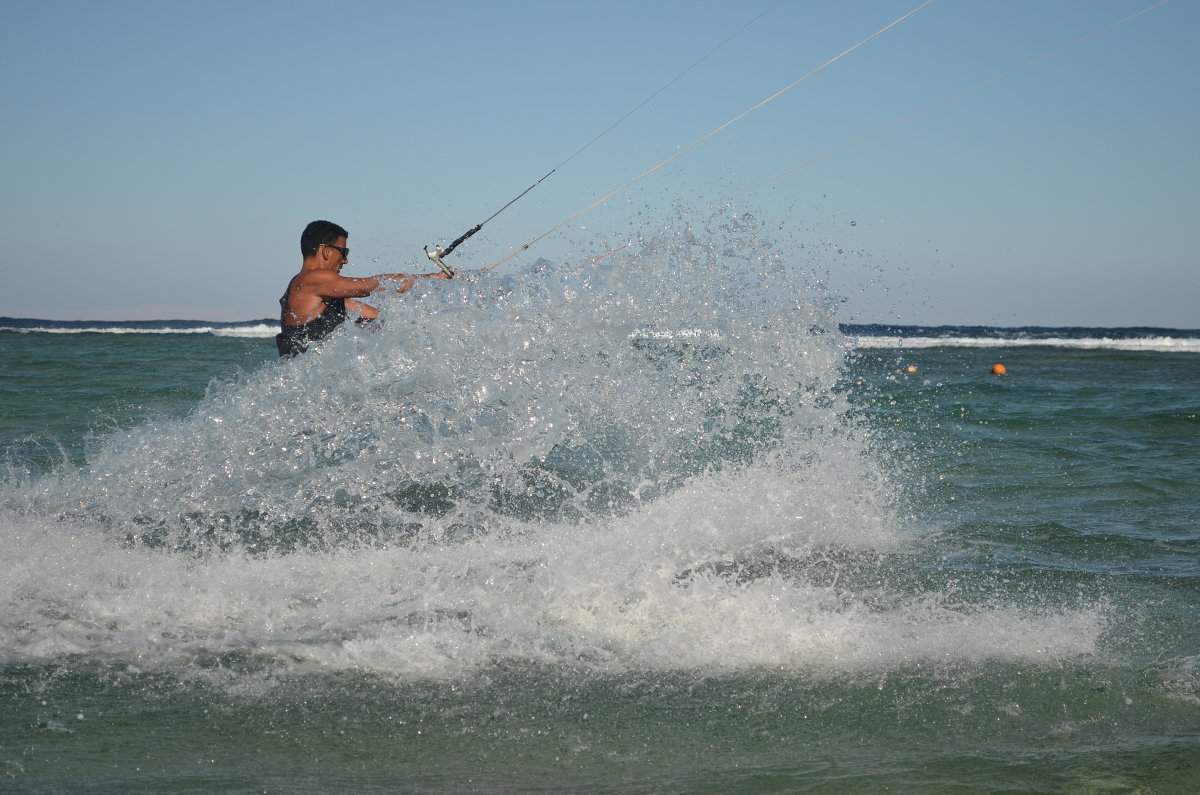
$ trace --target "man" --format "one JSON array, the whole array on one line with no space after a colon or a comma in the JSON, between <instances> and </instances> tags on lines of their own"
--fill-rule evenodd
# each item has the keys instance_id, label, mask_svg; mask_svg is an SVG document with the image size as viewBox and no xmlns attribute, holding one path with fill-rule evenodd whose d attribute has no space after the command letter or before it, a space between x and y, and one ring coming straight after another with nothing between
<instances>
[{"instance_id":1,"label":"man","mask_svg":"<svg viewBox=\"0 0 1200 795\"><path fill-rule=\"evenodd\" d=\"M275 337L280 356L291 357L306 351L308 343L324 337L346 320L348 311L358 313L360 322L373 319L379 314L376 308L355 299L367 296L381 287L383 280L395 280L401 282L396 292L403 293L413 288L418 278L450 278L452 274L442 272L412 275L398 273L356 278L340 276L340 270L348 262L347 230L329 221L320 220L309 223L301 235L302 269L292 279L280 302L282 332Z\"/></svg>"}]
</instances>

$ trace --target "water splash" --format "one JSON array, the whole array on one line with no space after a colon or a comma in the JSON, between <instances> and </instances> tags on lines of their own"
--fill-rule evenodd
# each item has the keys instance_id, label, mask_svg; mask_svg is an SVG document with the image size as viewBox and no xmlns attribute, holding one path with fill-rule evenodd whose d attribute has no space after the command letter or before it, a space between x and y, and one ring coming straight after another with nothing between
<instances>
[{"instance_id":1,"label":"water splash","mask_svg":"<svg viewBox=\"0 0 1200 795\"><path fill-rule=\"evenodd\" d=\"M279 665L289 670L368 670L394 676L449 676L506 660L576 664L599 669L775 666L856 669L952 658L1055 657L1091 652L1104 625L1098 610L1047 614L1007 605L952 611L938 595L870 580L882 557L911 544L888 478L838 384L850 346L833 321L831 301L743 216L710 219L701 232L686 218L601 261L558 265L541 260L518 274L470 276L384 299L382 324L341 329L310 353L216 385L188 418L150 422L114 436L79 470L66 469L6 492L1 551L17 570L0 595L9 608L0 645L10 662L84 655L200 673ZM813 577L813 560L836 561L832 578Z\"/></svg>"}]
</instances>

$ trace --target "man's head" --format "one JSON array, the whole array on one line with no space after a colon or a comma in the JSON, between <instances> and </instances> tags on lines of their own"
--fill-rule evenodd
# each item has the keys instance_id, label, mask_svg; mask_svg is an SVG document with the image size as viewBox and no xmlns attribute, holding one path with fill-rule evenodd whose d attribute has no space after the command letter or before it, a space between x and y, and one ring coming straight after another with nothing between
<instances>
[{"instance_id":1,"label":"man's head","mask_svg":"<svg viewBox=\"0 0 1200 795\"><path fill-rule=\"evenodd\" d=\"M317 220L308 224L302 234L301 239L301 246L302 254L305 258L314 256L322 245L335 245L340 237L348 237L347 231L337 224L323 220Z\"/></svg>"}]
</instances>

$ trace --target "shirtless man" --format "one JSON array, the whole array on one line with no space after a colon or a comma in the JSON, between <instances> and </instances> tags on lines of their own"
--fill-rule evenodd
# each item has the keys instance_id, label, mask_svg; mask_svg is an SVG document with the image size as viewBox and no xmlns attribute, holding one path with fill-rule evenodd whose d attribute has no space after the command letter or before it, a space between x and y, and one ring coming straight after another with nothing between
<instances>
[{"instance_id":1,"label":"shirtless man","mask_svg":"<svg viewBox=\"0 0 1200 795\"><path fill-rule=\"evenodd\" d=\"M340 270L348 262L347 231L338 225L328 221L318 220L308 224L301 236L302 268L292 279L284 295L280 300L282 332L275 337L280 356L290 357L306 351L308 343L323 338L346 319L348 311L357 313L362 321L373 319L379 314L376 308L355 299L367 296L381 287L384 279L400 282L396 292L403 293L413 288L418 278L450 278L451 274L441 272L413 275L396 273L357 278L340 276Z\"/></svg>"}]
</instances>

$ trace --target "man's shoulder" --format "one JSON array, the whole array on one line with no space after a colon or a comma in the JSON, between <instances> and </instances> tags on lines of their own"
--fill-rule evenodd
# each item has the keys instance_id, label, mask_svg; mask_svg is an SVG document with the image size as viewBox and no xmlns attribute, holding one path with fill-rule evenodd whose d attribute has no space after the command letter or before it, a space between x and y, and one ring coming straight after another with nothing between
<instances>
[{"instance_id":1,"label":"man's shoulder","mask_svg":"<svg viewBox=\"0 0 1200 795\"><path fill-rule=\"evenodd\" d=\"M316 268L310 269L303 269L293 277L293 284L302 288L309 288L338 280L339 277L337 273L331 270Z\"/></svg>"}]
</instances>

